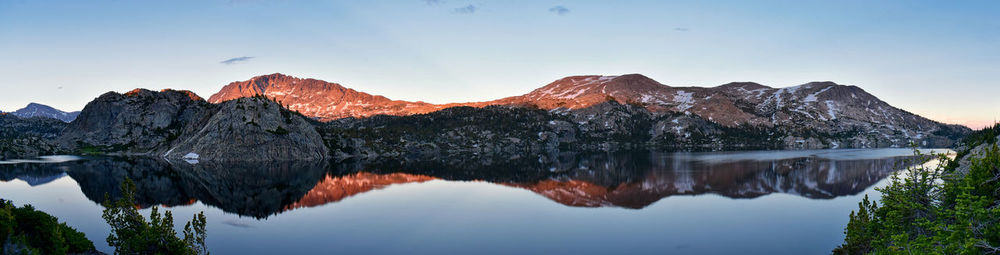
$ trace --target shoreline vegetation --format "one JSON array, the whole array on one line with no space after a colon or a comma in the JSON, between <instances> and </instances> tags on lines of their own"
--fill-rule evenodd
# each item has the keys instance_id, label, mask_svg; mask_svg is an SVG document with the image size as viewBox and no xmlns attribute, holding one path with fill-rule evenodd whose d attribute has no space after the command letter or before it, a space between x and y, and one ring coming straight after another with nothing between
<instances>
[{"instance_id":1,"label":"shoreline vegetation","mask_svg":"<svg viewBox=\"0 0 1000 255\"><path fill-rule=\"evenodd\" d=\"M121 187L122 198L112 201L108 195L102 205L104 209L102 216L112 229L106 240L109 246L115 249L113 254L156 254L209 255L206 243L207 233L206 228L207 220L203 212L194 215L191 221L186 223L181 236L174 230L174 223L171 211L166 211L161 216L157 206L152 206L149 221L139 212L135 202L136 187L132 180L126 178ZM0 199L0 254L102 254L84 234L69 226L65 222L59 223L57 218L34 208L30 203L18 208L10 201Z\"/></svg>"},{"instance_id":2,"label":"shoreline vegetation","mask_svg":"<svg viewBox=\"0 0 1000 255\"><path fill-rule=\"evenodd\" d=\"M845 239L843 244L833 250L834 254L1000 254L1000 150L996 141L1000 138L1000 123L991 127L975 132L964 139L955 158L949 158L944 155L924 155L926 160L937 159L937 164L914 166L893 175L888 186L876 189L883 194L879 201L871 201L867 196L859 204L859 208L849 215L850 220L845 229Z\"/></svg>"},{"instance_id":3,"label":"shoreline vegetation","mask_svg":"<svg viewBox=\"0 0 1000 255\"><path fill-rule=\"evenodd\" d=\"M64 222L60 223L57 218L46 213L37 210L29 204L19 207L15 206L11 201L0 199L0 253L5 254L98 254L92 241L88 240L83 233L69 226Z\"/></svg>"}]
</instances>

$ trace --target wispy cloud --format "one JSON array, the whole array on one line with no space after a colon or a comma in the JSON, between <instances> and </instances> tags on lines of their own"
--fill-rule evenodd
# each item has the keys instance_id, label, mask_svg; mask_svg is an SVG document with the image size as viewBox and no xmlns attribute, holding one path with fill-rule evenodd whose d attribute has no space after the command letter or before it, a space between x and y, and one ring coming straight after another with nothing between
<instances>
[{"instance_id":1,"label":"wispy cloud","mask_svg":"<svg viewBox=\"0 0 1000 255\"><path fill-rule=\"evenodd\" d=\"M470 4L464 7L454 9L455 13L464 14L473 14L476 10L477 9L476 6Z\"/></svg>"},{"instance_id":2,"label":"wispy cloud","mask_svg":"<svg viewBox=\"0 0 1000 255\"><path fill-rule=\"evenodd\" d=\"M549 12L552 12L559 15L564 15L569 13L570 11L571 10L563 6L555 6L548 9Z\"/></svg>"},{"instance_id":3,"label":"wispy cloud","mask_svg":"<svg viewBox=\"0 0 1000 255\"><path fill-rule=\"evenodd\" d=\"M680 32L685 32L690 31L690 29L682 27L676 27L672 30Z\"/></svg>"},{"instance_id":4,"label":"wispy cloud","mask_svg":"<svg viewBox=\"0 0 1000 255\"><path fill-rule=\"evenodd\" d=\"M235 64L236 64L248 61L251 59L255 58L254 57L248 56L243 56L241 57L237 57L228 59L220 62L222 64L230 65Z\"/></svg>"},{"instance_id":5,"label":"wispy cloud","mask_svg":"<svg viewBox=\"0 0 1000 255\"><path fill-rule=\"evenodd\" d=\"M421 0L424 2L428 5L435 5L440 4L443 2L440 0Z\"/></svg>"}]
</instances>

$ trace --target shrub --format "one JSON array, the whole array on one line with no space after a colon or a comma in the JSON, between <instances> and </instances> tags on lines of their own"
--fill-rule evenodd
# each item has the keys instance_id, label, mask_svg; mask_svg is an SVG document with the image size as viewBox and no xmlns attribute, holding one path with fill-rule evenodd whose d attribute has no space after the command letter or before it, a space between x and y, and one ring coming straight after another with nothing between
<instances>
[{"instance_id":1,"label":"shrub","mask_svg":"<svg viewBox=\"0 0 1000 255\"><path fill-rule=\"evenodd\" d=\"M86 238L84 234L68 226L64 223L59 223L58 219L44 212L35 210L30 204L22 207L16 207L10 201L0 200L0 251L4 254L22 253L31 254L60 254L90 252L95 250L93 243Z\"/></svg>"},{"instance_id":2,"label":"shrub","mask_svg":"<svg viewBox=\"0 0 1000 255\"><path fill-rule=\"evenodd\" d=\"M839 254L1000 254L1000 149L995 142L980 155L971 155L968 173L953 173L950 168L956 167L952 160L940 155L941 162L935 167L920 166L909 168L900 175L894 175L886 188L877 189L884 194L880 205L869 201L867 197L859 204L859 210L851 213L849 222L845 230L845 242L832 253Z\"/></svg>"},{"instance_id":3,"label":"shrub","mask_svg":"<svg viewBox=\"0 0 1000 255\"><path fill-rule=\"evenodd\" d=\"M152 207L149 222L143 217L135 206L135 185L130 179L126 179L121 188L122 197L118 200L113 202L106 196L104 207L103 217L111 227L111 233L107 239L108 245L114 247L116 254L209 254L205 243L206 235L206 220L203 212L195 215L193 220L185 225L183 238L177 236L171 211L167 211L161 216L156 206Z\"/></svg>"}]
</instances>

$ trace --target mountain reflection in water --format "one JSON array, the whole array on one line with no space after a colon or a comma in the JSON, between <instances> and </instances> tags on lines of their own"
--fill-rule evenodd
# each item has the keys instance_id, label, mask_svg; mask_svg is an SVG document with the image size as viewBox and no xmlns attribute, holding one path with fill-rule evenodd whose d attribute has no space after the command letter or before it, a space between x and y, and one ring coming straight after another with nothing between
<instances>
[{"instance_id":1,"label":"mountain reflection in water","mask_svg":"<svg viewBox=\"0 0 1000 255\"><path fill-rule=\"evenodd\" d=\"M122 180L127 176L137 184L137 201L141 207L187 205L198 201L230 213L262 218L289 210L335 203L349 197L396 184L425 182L430 180L479 181L529 190L564 205L578 207L618 207L640 209L672 195L697 195L710 193L736 199L754 198L773 193L787 193L813 199L828 199L860 193L897 170L914 163L914 157L897 151L893 156L851 155L852 150L829 151L722 153L666 153L564 154L547 161L535 159L498 162L465 162L439 161L368 163L278 162L237 164L168 162L147 158L98 158L53 164L30 164L0 165L0 180L22 179L34 187L67 175L77 182L86 197L95 202L103 201L106 193L116 199Z\"/></svg>"}]
</instances>

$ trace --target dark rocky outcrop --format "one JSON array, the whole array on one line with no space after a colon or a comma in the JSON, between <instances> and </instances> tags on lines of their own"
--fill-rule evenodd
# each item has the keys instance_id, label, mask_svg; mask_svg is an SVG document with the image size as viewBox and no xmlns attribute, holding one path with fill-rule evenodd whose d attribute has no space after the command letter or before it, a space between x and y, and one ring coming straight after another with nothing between
<instances>
[{"instance_id":1,"label":"dark rocky outcrop","mask_svg":"<svg viewBox=\"0 0 1000 255\"><path fill-rule=\"evenodd\" d=\"M244 98L219 104L211 104L189 91L164 90L159 92L139 89L123 94L112 92L106 93L87 105L77 120L71 123L58 140L59 144L70 150L85 153L106 153L118 155L137 155L163 157L168 159L253 161L319 159L325 158L329 154L314 127L306 118L262 97Z\"/></svg>"},{"instance_id":2,"label":"dark rocky outcrop","mask_svg":"<svg viewBox=\"0 0 1000 255\"><path fill-rule=\"evenodd\" d=\"M180 136L177 142L172 144L164 156L171 159L194 158L201 160L229 160L252 161L277 160L311 160L328 158L329 153L314 125L296 113L284 109L276 103L264 98L256 97L227 101L216 106L215 113L206 121L195 126Z\"/></svg>"},{"instance_id":3,"label":"dark rocky outcrop","mask_svg":"<svg viewBox=\"0 0 1000 255\"><path fill-rule=\"evenodd\" d=\"M992 127L988 127L983 130L977 131L977 135L983 137L982 140L974 141L968 141L971 139L964 139L963 143L955 149L957 152L956 158L957 166L954 171L955 176L950 178L961 178L968 174L974 158L980 158L986 155L987 151L998 145L996 141L1000 141L1000 135L994 136L997 130L1000 130L1000 124L997 124Z\"/></svg>"},{"instance_id":4,"label":"dark rocky outcrop","mask_svg":"<svg viewBox=\"0 0 1000 255\"><path fill-rule=\"evenodd\" d=\"M58 140L62 146L85 152L112 152L124 154L152 155L165 151L170 144L174 143L183 132L195 128L213 113L215 107L189 91L166 90L158 92L141 89L137 89L126 93L108 92L87 104L77 119L69 124L66 130Z\"/></svg>"},{"instance_id":5,"label":"dark rocky outcrop","mask_svg":"<svg viewBox=\"0 0 1000 255\"><path fill-rule=\"evenodd\" d=\"M557 153L568 151L610 151L644 149L671 151L777 150L794 149L904 147L919 140L877 135L860 128L840 130L797 125L748 125L726 126L694 114L676 113L653 113L640 105L619 103L613 99L586 108L546 110L529 107L504 106L470 107L456 107L426 114L403 116L378 116L360 119L350 118L334 121L323 125L319 129L335 158L403 158L409 160L423 158L475 158L483 160L505 160L540 156L543 161ZM938 132L935 138L947 141L960 138L965 129ZM923 145L946 147L949 143L923 143Z\"/></svg>"},{"instance_id":6,"label":"dark rocky outcrop","mask_svg":"<svg viewBox=\"0 0 1000 255\"><path fill-rule=\"evenodd\" d=\"M45 155L49 155L63 152L53 141L63 130L67 124L59 120L50 118L40 117L23 118L9 114L0 114L0 159L25 158L30 158Z\"/></svg>"},{"instance_id":7,"label":"dark rocky outcrop","mask_svg":"<svg viewBox=\"0 0 1000 255\"><path fill-rule=\"evenodd\" d=\"M351 157L374 159L381 158L431 159L436 158L474 158L482 160L510 160L536 155L545 155L558 152L561 140L569 141L570 133L563 133L566 139L560 139L559 121L568 122L567 118L551 114L543 110L501 106L490 106L485 108L463 107L456 107L426 114L406 116L387 116L383 115L360 119L344 119L324 124L320 127L320 131L334 155L340 158Z\"/></svg>"}]
</instances>

